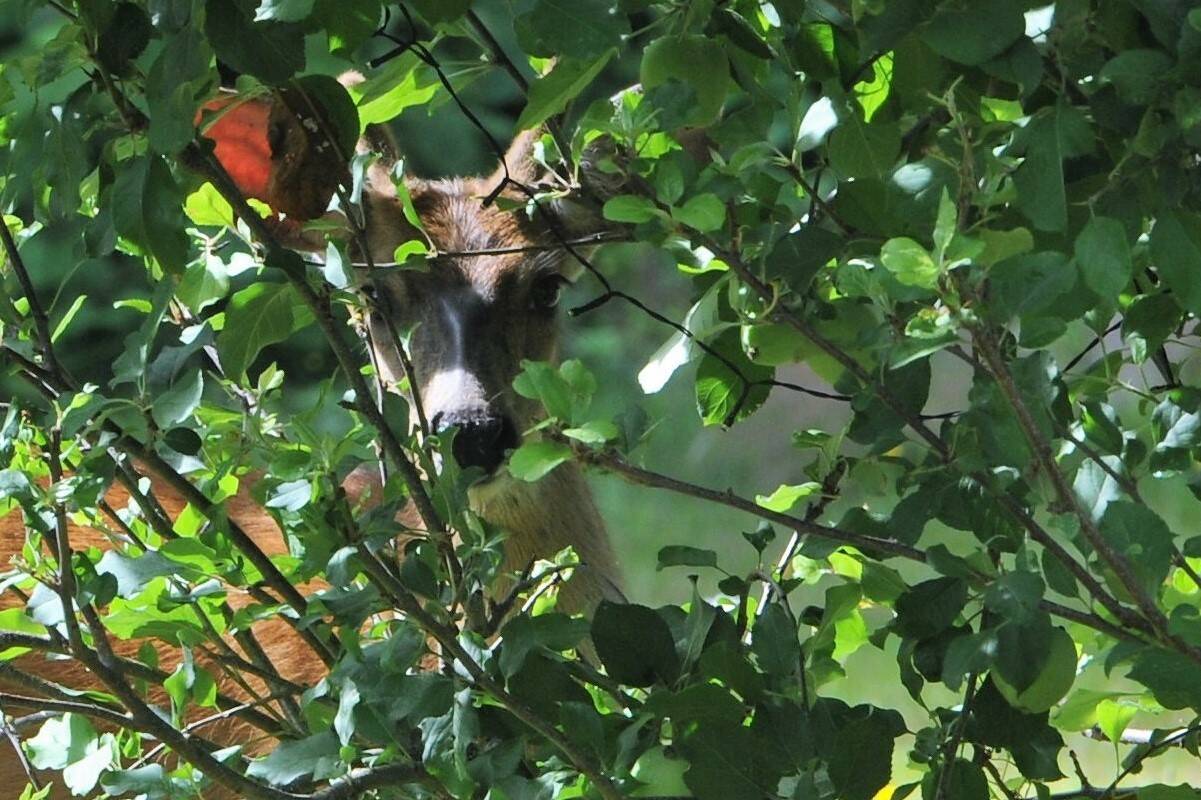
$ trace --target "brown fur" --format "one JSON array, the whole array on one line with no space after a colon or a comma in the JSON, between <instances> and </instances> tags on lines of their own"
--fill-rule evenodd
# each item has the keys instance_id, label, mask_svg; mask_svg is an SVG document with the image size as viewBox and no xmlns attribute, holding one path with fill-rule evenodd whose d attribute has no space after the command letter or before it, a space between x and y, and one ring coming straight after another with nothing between
<instances>
[{"instance_id":1,"label":"brown fur","mask_svg":"<svg viewBox=\"0 0 1201 800\"><path fill-rule=\"evenodd\" d=\"M304 685L312 685L324 675L324 666L289 624L278 618L262 621L254 626L253 633L283 678ZM272 556L288 552L277 524L251 497L244 486L224 504L229 517L246 531L261 550ZM100 688L101 682L76 661L34 652L16 660L15 666L22 672L74 689ZM262 753L271 746L261 730L235 718L226 718L197 733L222 744L244 743L250 753ZM6 564L25 542L24 522L19 511L0 517L0 556ZM10 787L14 798L28 779L7 740L0 742L0 787ZM82 550L91 547L106 549L111 546L107 533L89 526L71 525L68 532L73 550ZM184 499L161 482L154 481L154 496L173 521L186 506ZM251 699L244 690L223 675L219 666L200 660L218 680L221 692L241 702ZM130 504L130 494L116 483L105 492L106 503L119 511ZM169 674L178 663L177 650L162 643L153 642L160 658L160 668ZM37 696L37 692L0 674L0 691L26 696ZM117 656L134 659L142 640L112 641ZM12 591L0 593L0 609L24 605ZM248 595L231 588L229 602L235 608L252 603ZM250 676L246 680L257 693L268 694L261 680ZM11 719L34 709L10 707L2 709ZM152 695L151 701L168 708L169 703L161 691ZM69 796L58 781L51 798L64 798ZM44 782L54 781L58 776L44 773L38 777ZM215 791L210 800L226 797ZM32 735L32 731L21 731L22 736ZM203 716L213 713L214 709L206 709Z\"/></svg>"}]
</instances>

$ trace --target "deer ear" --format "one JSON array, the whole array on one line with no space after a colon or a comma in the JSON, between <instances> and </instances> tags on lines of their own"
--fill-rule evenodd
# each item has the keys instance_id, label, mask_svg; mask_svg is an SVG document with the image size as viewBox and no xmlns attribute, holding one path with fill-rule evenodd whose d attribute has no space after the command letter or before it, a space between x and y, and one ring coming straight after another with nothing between
<instances>
[{"instance_id":1,"label":"deer ear","mask_svg":"<svg viewBox=\"0 0 1201 800\"><path fill-rule=\"evenodd\" d=\"M202 133L203 137L213 142L215 156L240 190L246 197L268 202L272 166L269 134L270 102L258 99L242 101L233 96L225 96L208 102L197 115L196 124L203 124L207 111L220 115Z\"/></svg>"},{"instance_id":2,"label":"deer ear","mask_svg":"<svg viewBox=\"0 0 1201 800\"><path fill-rule=\"evenodd\" d=\"M525 185L530 185L538 182L545 171L535 159L540 140L544 131L540 127L529 130L524 130L517 133L504 154L504 160L486 180L487 187L495 187L507 176L512 180Z\"/></svg>"},{"instance_id":3,"label":"deer ear","mask_svg":"<svg viewBox=\"0 0 1201 800\"><path fill-rule=\"evenodd\" d=\"M602 175L595 166L605 148L589 146L582 157L579 173L581 185L567 197L559 196L555 200L543 203L542 208L553 213L561 232L573 237L602 232L612 227L603 220L600 209L606 199L620 193L620 189L607 185L613 182L612 176ZM482 193L495 192L506 178L534 190L544 183L563 187L565 182L550 174L538 157L538 150L546 129L539 127L530 130L519 131L505 152L504 163L480 183ZM525 194L519 187L503 187L504 195L516 200L525 200Z\"/></svg>"},{"instance_id":4,"label":"deer ear","mask_svg":"<svg viewBox=\"0 0 1201 800\"><path fill-rule=\"evenodd\" d=\"M346 163L324 134L328 127L313 119L306 106L285 95L278 94L270 97L241 100L235 97L217 99L206 104L204 110L221 114L202 134L214 143L214 154L245 196L266 202L273 210L298 220L314 219L324 212L337 188L348 176Z\"/></svg>"}]
</instances>

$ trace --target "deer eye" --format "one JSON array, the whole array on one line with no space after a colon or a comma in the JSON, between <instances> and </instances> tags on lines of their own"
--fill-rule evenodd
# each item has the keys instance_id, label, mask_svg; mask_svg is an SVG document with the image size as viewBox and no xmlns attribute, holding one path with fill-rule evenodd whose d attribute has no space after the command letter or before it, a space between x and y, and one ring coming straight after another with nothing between
<instances>
[{"instance_id":1,"label":"deer eye","mask_svg":"<svg viewBox=\"0 0 1201 800\"><path fill-rule=\"evenodd\" d=\"M558 304L563 286L566 281L564 277L558 274L549 274L537 278L531 287L530 302L533 309L543 311L550 311Z\"/></svg>"}]
</instances>

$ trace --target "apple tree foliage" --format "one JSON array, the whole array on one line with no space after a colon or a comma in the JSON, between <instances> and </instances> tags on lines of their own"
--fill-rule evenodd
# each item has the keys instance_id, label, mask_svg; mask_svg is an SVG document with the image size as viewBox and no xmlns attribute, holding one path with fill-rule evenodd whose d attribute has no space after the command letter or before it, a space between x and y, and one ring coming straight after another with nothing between
<instances>
[{"instance_id":1,"label":"apple tree foliage","mask_svg":"<svg viewBox=\"0 0 1201 800\"><path fill-rule=\"evenodd\" d=\"M1094 780L1081 796L1184 800L1201 790L1137 782L1137 772L1169 751L1194 753L1201 710L1201 400L1197 329L1201 295L1201 4L1174 0L517 0L503 6L465 0L85 0L5 0L4 13L48 33L36 48L0 64L0 195L8 241L0 273L0 365L28 387L0 405L0 512L23 515L26 538L0 582L0 701L6 736L38 778L23 794L189 799L215 790L251 798L504 798L643 797L974 800L1052 796ZM468 508L465 475L408 427L403 398L371 394L371 368L346 323L363 299L336 244L320 262L266 246L261 213L220 187L196 122L224 79L244 93L306 92L326 109L340 138L413 109L459 103L458 89L483 69L519 76L525 101L515 126L544 131L536 155L563 180L536 186L512 214L535 213L573 181L600 187L610 241L589 257L609 271L596 303L638 300L646 269L683 274L691 307L639 378L647 390L690 381L703 423L737 428L769 399L793 404L796 481L747 498L640 467L638 446L655 420L596 417L587 365L528 364L516 387L548 409L541 435L511 456L514 477L534 481L570 459L645 484L648 504L673 491L744 511L758 568L741 574L679 531L661 530L660 568L686 589L693 573L721 580L679 607L604 602L588 620L555 611L553 579L532 582L507 615L490 592L503 539ZM44 280L67 269L104 272L125 288L123 346L101 382L73 382L54 347L96 307ZM285 412L290 380L263 348L311 333L336 362L311 413ZM267 617L284 618L330 667L323 681L296 686L255 655L249 634ZM147 503L105 508L103 489L146 463L175 476L190 505L172 524ZM223 507L242 481L288 535L289 555L267 558L246 545ZM392 472L380 506L359 509L337 486L350 469L378 458L420 466ZM1105 777L1076 771L1070 749L1083 735L1114 741L1124 766ZM396 509L419 498L454 531L422 530L396 559ZM95 676L85 693L38 679L46 659L79 661ZM814 391L844 405L846 425L815 427L805 416ZM62 535L67 519L109 532L110 548L73 547ZM880 648L898 667L886 676L855 675L853 653ZM366 75L349 93L327 78L352 66ZM255 732L232 744L217 733L227 717ZM356 199L363 159L348 169L343 201ZM397 255L406 267L425 268L420 241ZM889 707L902 691L922 714ZM861 702L837 699L856 680ZM571 567L570 552L540 574Z\"/></svg>"}]
</instances>

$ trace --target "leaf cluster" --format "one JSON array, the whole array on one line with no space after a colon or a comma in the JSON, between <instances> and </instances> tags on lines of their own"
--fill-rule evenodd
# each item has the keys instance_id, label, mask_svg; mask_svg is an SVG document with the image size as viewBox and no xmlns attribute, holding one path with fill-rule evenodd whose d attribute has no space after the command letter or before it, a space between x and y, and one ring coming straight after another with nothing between
<instances>
[{"instance_id":1,"label":"leaf cluster","mask_svg":"<svg viewBox=\"0 0 1201 800\"><path fill-rule=\"evenodd\" d=\"M1197 319L1201 314L1201 9L1189 0L1068 0L1039 8L1016 0L732 0L523 0L494 32L484 2L417 0L388 8L375 0L24 0L11 13L51 35L0 68L0 150L5 256L0 274L0 365L29 388L0 407L0 513L23 519L24 540L0 583L0 708L39 798L35 767L78 796L186 798L223 788L252 798L545 798L653 796L963 800L1043 796L1079 783L1090 797L1198 798L1192 787L1125 788L1128 777L1174 746L1196 757L1201 696L1201 543L1190 526L1201 508ZM676 607L604 602L588 620L556 609L560 579L581 565L567 550L519 575L503 574L503 533L473 512L449 436L424 436L400 394L370 392L371 366L341 338L367 302L335 237L318 265L276 245L270 225L216 174L203 136L224 71L244 96L309 96L343 150L368 126L452 102L469 81L502 70L526 96L516 127L542 132L536 156L625 239L582 254L600 293L580 311L619 301L663 325L664 343L637 376L646 393L688 380L702 422L737 429L769 400L795 407L794 457L753 500L640 466L637 449L659 422L633 406L614 419L593 408L596 380L582 362L525 362L513 390L547 412L507 465L514 480L538 481L570 461L746 513L753 571L726 570L725 556L689 545L689 531L656 531L665 578L717 577L717 589ZM38 281L65 263L132 288L122 307L137 315L102 383L76 382L56 354L57 340L97 308ZM273 345L316 330L337 366L304 414L284 402L295 382L273 358ZM864 648L885 653L912 707L839 700ZM1112 740L1125 760L1119 773L1092 777L1072 761L1071 741L1084 735ZM285 532L286 552L256 548L235 511L247 491ZM641 297L654 269L684 280L686 315L676 322ZM379 447L390 477L366 496L348 494L341 479L377 461ZM257 637L285 635L309 669L289 672L265 656ZM89 690L39 677L42 665L68 659L98 678ZM355 157L338 200L353 212L367 162ZM537 186L513 213L534 213L568 191ZM328 75L370 62L365 81L347 91ZM836 422L817 428L808 417L816 397L837 407ZM397 268L427 268L421 241L399 251ZM169 477L174 500L150 493L144 472ZM411 505L422 518L398 538L397 513ZM608 97L615 73L638 82ZM104 493L116 481L126 494L118 507Z\"/></svg>"}]
</instances>

